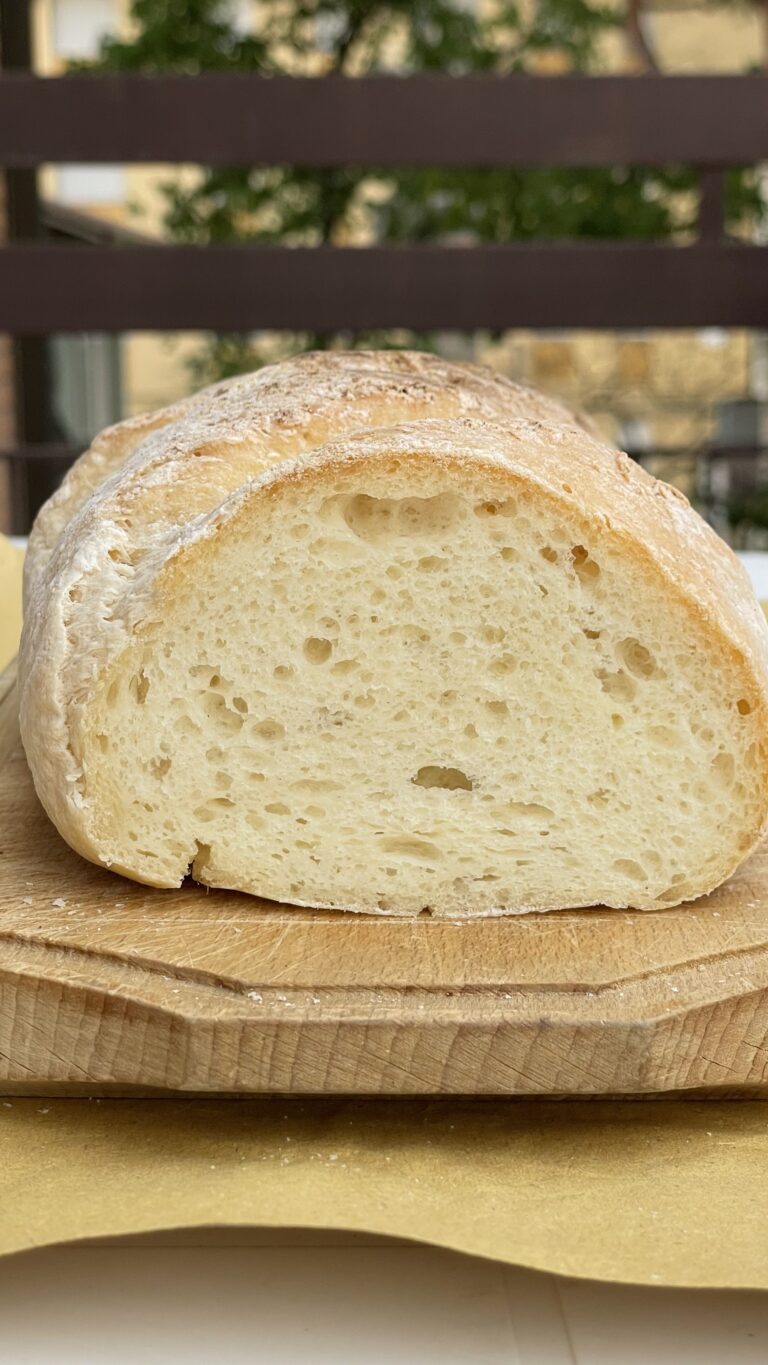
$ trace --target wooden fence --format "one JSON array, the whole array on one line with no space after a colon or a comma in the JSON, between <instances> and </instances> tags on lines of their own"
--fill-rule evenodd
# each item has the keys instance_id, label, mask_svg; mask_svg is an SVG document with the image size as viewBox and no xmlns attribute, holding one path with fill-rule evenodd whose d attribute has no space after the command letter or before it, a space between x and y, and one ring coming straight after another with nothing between
<instances>
[{"instance_id":1,"label":"wooden fence","mask_svg":"<svg viewBox=\"0 0 768 1365\"><path fill-rule=\"evenodd\" d=\"M722 222L725 168L768 161L768 77L400 77L299 79L206 73L196 76L71 76L45 79L7 69L0 79L0 165L8 169L9 239L0 249L0 330L18 337L17 446L0 453L18 464L56 454L40 434L40 393L35 402L35 349L48 332L205 329L247 331L265 328L326 332L372 328L459 329L535 328L768 327L768 247L728 239ZM613 242L455 246L325 247L82 245L36 240L34 172L42 163L107 161L324 166L453 166L482 167L686 165L698 168L701 186L699 234L689 245Z\"/></svg>"}]
</instances>

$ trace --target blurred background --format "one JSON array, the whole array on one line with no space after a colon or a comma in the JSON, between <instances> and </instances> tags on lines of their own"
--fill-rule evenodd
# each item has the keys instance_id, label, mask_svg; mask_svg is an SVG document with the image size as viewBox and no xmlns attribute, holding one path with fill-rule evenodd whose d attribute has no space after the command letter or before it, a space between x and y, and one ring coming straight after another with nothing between
<instances>
[{"instance_id":1,"label":"blurred background","mask_svg":"<svg viewBox=\"0 0 768 1365\"><path fill-rule=\"evenodd\" d=\"M198 385L309 347L414 345L481 362L561 396L591 414L604 435L683 490L737 548L768 549L768 316L765 333L709 327L702 330L441 332L289 333L66 333L27 343L0 336L0 450L18 446L18 348L26 346L27 402L45 409L43 438L66 448L53 459L0 460L0 528L22 534L72 457L100 428L122 417L167 404ZM523 73L531 75L747 73L768 71L768 2L706 3L702 0L518 0L417 0L387 3L285 0L30 0L4 25L0 63L19 67L19 12L25 10L29 63L38 74L57 75L79 70L189 74L207 70L314 75ZM166 240L190 244L248 241L293 246L409 242L457 245L539 239L647 239L685 243L695 236L701 187L695 170L683 166L502 169L227 167L57 163L36 172L38 232L56 241L121 245ZM736 239L764 243L768 230L768 171L758 166L730 169L723 182L725 228ZM12 235L6 199L0 198L0 237Z\"/></svg>"}]
</instances>

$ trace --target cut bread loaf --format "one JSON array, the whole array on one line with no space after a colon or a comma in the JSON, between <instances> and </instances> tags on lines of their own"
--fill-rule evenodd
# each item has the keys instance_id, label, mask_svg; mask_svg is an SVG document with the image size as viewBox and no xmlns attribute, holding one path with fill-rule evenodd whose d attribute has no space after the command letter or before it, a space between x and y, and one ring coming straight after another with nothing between
<instances>
[{"instance_id":1,"label":"cut bread loaf","mask_svg":"<svg viewBox=\"0 0 768 1365\"><path fill-rule=\"evenodd\" d=\"M293 387L273 374L237 382L150 436L81 503L34 574L22 653L22 733L39 795L64 837L86 857L150 884L175 887L184 877L292 903L392 914L485 915L589 905L652 908L695 897L723 881L761 837L768 808L768 631L740 564L681 496L578 428L557 406L481 374L427 359L389 355L312 357L293 363Z\"/></svg>"}]
</instances>

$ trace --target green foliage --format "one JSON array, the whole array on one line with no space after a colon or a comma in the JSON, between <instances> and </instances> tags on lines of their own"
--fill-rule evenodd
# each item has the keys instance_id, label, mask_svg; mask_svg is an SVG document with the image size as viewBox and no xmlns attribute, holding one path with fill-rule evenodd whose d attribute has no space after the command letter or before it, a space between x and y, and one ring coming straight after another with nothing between
<instances>
[{"instance_id":1,"label":"green foliage","mask_svg":"<svg viewBox=\"0 0 768 1365\"><path fill-rule=\"evenodd\" d=\"M163 186L166 228L173 238L188 243L250 241L291 245L338 244L360 234L374 241L507 241L535 238L664 238L690 231L696 216L696 174L685 168L621 168L494 170L264 167L203 169L195 183L174 179ZM599 70L601 37L624 22L621 11L589 0L540 0L531 7L500 0L491 15L455 0L270 0L256 9L253 34L236 33L227 0L132 0L131 13L135 36L129 41L108 40L103 47L100 69L188 73L208 69L239 71L361 75L385 71L468 73L526 73L548 55L573 72ZM277 344L224 336L197 363L196 378L236 372L273 356ZM732 172L728 182L727 209L730 224L740 224L761 211L761 197L753 173ZM372 334L347 339L348 344L372 344ZM300 338L313 346L325 344L323 337Z\"/></svg>"},{"instance_id":2,"label":"green foliage","mask_svg":"<svg viewBox=\"0 0 768 1365\"><path fill-rule=\"evenodd\" d=\"M757 491L751 494L746 493L738 497L734 497L728 501L728 520L732 526L756 526L761 528L768 529L768 491Z\"/></svg>"}]
</instances>

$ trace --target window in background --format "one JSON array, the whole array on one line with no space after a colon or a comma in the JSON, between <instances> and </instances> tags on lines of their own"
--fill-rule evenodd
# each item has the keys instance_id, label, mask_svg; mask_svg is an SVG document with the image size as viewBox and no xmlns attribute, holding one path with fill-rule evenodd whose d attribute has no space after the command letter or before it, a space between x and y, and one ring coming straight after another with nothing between
<instances>
[{"instance_id":1,"label":"window in background","mask_svg":"<svg viewBox=\"0 0 768 1365\"><path fill-rule=\"evenodd\" d=\"M121 204L125 196L125 183L123 170L117 166L93 164L68 164L58 167L55 176L55 199L61 203L80 206Z\"/></svg>"},{"instance_id":2,"label":"window in background","mask_svg":"<svg viewBox=\"0 0 768 1365\"><path fill-rule=\"evenodd\" d=\"M122 414L120 348L119 338L105 334L77 333L54 335L50 341L50 348L54 412L61 439L75 445L86 447L96 432L118 420Z\"/></svg>"},{"instance_id":3,"label":"window in background","mask_svg":"<svg viewBox=\"0 0 768 1365\"><path fill-rule=\"evenodd\" d=\"M92 59L97 56L102 39L115 30L117 18L116 0L53 0L51 9L53 53L56 61L65 65L72 61ZM70 164L59 167L56 173L56 198L65 204L76 205L109 205L122 203L125 193L124 174L118 166Z\"/></svg>"},{"instance_id":4,"label":"window in background","mask_svg":"<svg viewBox=\"0 0 768 1365\"><path fill-rule=\"evenodd\" d=\"M59 61L66 62L74 60L92 59L97 56L102 38L114 31L116 24L116 0L52 0L52 43L54 54Z\"/></svg>"}]
</instances>

